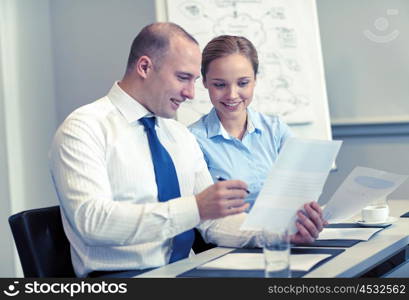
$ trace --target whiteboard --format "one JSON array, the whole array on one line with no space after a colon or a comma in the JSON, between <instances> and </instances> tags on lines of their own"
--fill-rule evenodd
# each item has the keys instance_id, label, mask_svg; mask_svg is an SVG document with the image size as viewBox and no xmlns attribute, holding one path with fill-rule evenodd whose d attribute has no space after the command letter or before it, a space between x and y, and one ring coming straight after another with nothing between
<instances>
[{"instance_id":1,"label":"whiteboard","mask_svg":"<svg viewBox=\"0 0 409 300\"><path fill-rule=\"evenodd\" d=\"M210 0L206 1L180 0L166 0L164 7L167 20L180 25L195 37L202 48L214 37L223 34L230 34L244 36L250 40L256 46L259 56L259 72L253 101L251 105L255 110L268 114L273 114L281 116L285 122L291 126L295 134L306 138L331 139L331 131L324 75L316 5L315 0ZM196 92L195 99L188 101L180 108L177 116L178 120L187 125L195 121L203 115L209 112L212 106L206 90L199 81L196 86Z\"/></svg>"}]
</instances>

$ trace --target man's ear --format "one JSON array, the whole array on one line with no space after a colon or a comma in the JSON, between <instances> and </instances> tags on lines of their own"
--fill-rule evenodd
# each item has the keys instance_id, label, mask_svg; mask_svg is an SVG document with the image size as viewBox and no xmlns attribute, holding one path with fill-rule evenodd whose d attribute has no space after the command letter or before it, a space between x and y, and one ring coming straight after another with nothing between
<instances>
[{"instance_id":1,"label":"man's ear","mask_svg":"<svg viewBox=\"0 0 409 300\"><path fill-rule=\"evenodd\" d=\"M144 78L146 78L150 72L152 68L152 63L151 59L147 56L141 56L137 61L135 64L134 69L135 67L134 71L136 71L138 75Z\"/></svg>"}]
</instances>

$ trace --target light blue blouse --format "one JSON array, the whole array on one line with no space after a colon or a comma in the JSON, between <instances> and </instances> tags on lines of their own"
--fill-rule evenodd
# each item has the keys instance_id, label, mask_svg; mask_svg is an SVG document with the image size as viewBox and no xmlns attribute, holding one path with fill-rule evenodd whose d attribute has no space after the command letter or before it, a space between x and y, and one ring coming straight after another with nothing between
<instances>
[{"instance_id":1,"label":"light blue blouse","mask_svg":"<svg viewBox=\"0 0 409 300\"><path fill-rule=\"evenodd\" d=\"M188 127L195 136L201 147L210 172L215 182L218 176L228 179L238 179L247 183L250 193L246 200L250 205L251 208L261 189L286 139L292 135L290 128L279 118L275 116L268 116L248 108L248 116L247 129L241 141L229 135L222 125L214 108L209 113Z\"/></svg>"}]
</instances>

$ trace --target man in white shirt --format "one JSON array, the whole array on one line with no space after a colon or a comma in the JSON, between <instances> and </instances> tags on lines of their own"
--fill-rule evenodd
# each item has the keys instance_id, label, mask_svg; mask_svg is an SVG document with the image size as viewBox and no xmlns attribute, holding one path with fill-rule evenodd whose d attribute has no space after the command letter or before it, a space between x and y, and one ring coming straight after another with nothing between
<instances>
[{"instance_id":1,"label":"man in white shirt","mask_svg":"<svg viewBox=\"0 0 409 300\"><path fill-rule=\"evenodd\" d=\"M59 198L65 232L71 244L72 263L77 276L84 277L96 271L143 270L168 265L174 246L174 237L195 227L199 229L206 241L219 245L236 247L251 246L260 246L260 235L255 232L243 232L238 230L246 215L247 205L244 201L247 186L243 181L229 180L213 184L201 151L194 137L183 125L172 119L181 103L194 97L194 84L200 73L201 55L198 45L194 38L177 25L170 23L154 23L144 28L135 39L132 45L126 72L122 80L114 84L108 95L92 103L79 108L67 117L56 133L50 152L50 168L53 181ZM155 129L160 142L168 152L175 167L181 196L164 202L159 202L153 162L146 131L140 119L152 116L156 119ZM305 209L307 215L299 214L298 232L291 239L296 242L312 242L322 229L323 223L320 207L315 204L306 204Z\"/></svg>"}]
</instances>

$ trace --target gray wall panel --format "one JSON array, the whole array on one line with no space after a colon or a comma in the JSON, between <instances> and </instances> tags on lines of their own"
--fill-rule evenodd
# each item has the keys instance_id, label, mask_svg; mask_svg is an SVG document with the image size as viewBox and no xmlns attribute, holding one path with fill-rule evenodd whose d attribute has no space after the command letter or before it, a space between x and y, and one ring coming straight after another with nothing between
<instances>
[{"instance_id":1,"label":"gray wall panel","mask_svg":"<svg viewBox=\"0 0 409 300\"><path fill-rule=\"evenodd\" d=\"M56 98L58 123L62 122L68 114L78 107L91 102L105 95L115 81L121 78L124 72L132 40L142 27L155 21L155 12L154 1L116 0L52 0L51 5L51 12L53 27L54 65L56 84Z\"/></svg>"}]
</instances>

